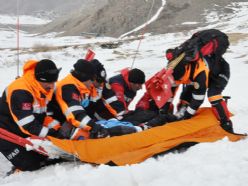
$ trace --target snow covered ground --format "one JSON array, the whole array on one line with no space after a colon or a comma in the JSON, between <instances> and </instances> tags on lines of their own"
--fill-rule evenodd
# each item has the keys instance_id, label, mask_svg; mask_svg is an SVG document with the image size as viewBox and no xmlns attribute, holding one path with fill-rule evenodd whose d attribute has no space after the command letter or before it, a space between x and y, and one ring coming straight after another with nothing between
<instances>
[{"instance_id":1,"label":"snow covered ground","mask_svg":"<svg viewBox=\"0 0 248 186\"><path fill-rule=\"evenodd\" d=\"M52 20L47 20L35 17L23 15L22 15L20 16L19 17L20 23L26 25L30 25L30 24L34 25L35 23L35 25L46 24L50 22ZM14 25L16 24L17 16L1 15L0 16L0 24L10 24Z\"/></svg>"},{"instance_id":2,"label":"snow covered ground","mask_svg":"<svg viewBox=\"0 0 248 186\"><path fill-rule=\"evenodd\" d=\"M113 167L102 165L96 167L86 164L82 164L78 162L61 164L44 168L38 171L32 172L24 172L12 175L4 178L5 172L9 170L11 166L0 154L0 186L10 186L14 185L23 186L31 185L40 186L46 185L61 186L74 186L81 185L93 186L97 185L106 186L104 185L113 186L117 185L122 186L133 185L148 186L173 185L177 186L186 185L194 186L205 185L217 186L221 185L232 186L246 186L248 183L248 139L237 142L230 142L226 139L213 143L204 143L196 145L184 153L180 154L170 154L162 156L157 159L151 158L142 163L129 166ZM65 37L61 38L55 37L55 33L43 36L37 35L33 35L23 32L20 33L20 65L17 69L16 42L16 32L7 28L1 27L0 34L0 90L3 91L8 84L16 78L17 70L21 71L24 61L31 58L37 59L50 58L56 62L58 66L63 68L59 78L64 77L70 70L77 59L85 57L87 48L90 47L96 52L96 58L100 60L105 66L109 77L115 74L120 69L131 66L138 44L138 40L127 42L115 49L103 49L99 47L98 43L113 40L113 38L96 38L92 39L81 37ZM208 12L208 18L209 26L206 28L219 28L229 34L231 41L231 45L224 57L231 64L231 79L224 93L232 97L229 103L230 110L234 113L233 122L235 131L241 133L248 133L248 103L247 98L248 87L246 81L248 78L248 13L248 3L246 2L237 5L242 8L237 9L234 15L227 17L216 17L215 12ZM195 31L188 33L173 33L155 36L148 36L143 40L135 61L134 67L144 70L148 78L166 65L166 61L164 57L164 52L167 48L176 46L189 37ZM31 50L32 46L40 49L35 51ZM230 8L236 8L237 4L234 4ZM207 101L203 105L209 105ZM139 95L141 96L142 90Z\"/></svg>"}]
</instances>

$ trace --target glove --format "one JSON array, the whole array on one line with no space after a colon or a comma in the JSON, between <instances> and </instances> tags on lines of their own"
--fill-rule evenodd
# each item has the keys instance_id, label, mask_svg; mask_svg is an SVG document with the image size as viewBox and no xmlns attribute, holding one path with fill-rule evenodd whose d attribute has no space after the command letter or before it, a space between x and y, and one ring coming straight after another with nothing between
<instances>
[{"instance_id":1,"label":"glove","mask_svg":"<svg viewBox=\"0 0 248 186\"><path fill-rule=\"evenodd\" d=\"M57 130L56 130L52 128L50 129L49 130L47 136L50 136L61 139L67 139L70 137L64 134L64 133L59 130L61 129Z\"/></svg>"},{"instance_id":2,"label":"glove","mask_svg":"<svg viewBox=\"0 0 248 186\"><path fill-rule=\"evenodd\" d=\"M57 134L58 136L56 137L64 139L68 139L70 138L73 127L70 123L66 122L65 121L59 129Z\"/></svg>"},{"instance_id":3,"label":"glove","mask_svg":"<svg viewBox=\"0 0 248 186\"><path fill-rule=\"evenodd\" d=\"M148 122L140 124L137 126L134 127L138 127L140 128L136 128L137 132L143 131L151 128L152 127L148 125L147 126ZM140 129L140 130L139 131L139 129Z\"/></svg>"},{"instance_id":4,"label":"glove","mask_svg":"<svg viewBox=\"0 0 248 186\"><path fill-rule=\"evenodd\" d=\"M234 133L233 128L232 121L230 120L228 121L221 121L221 122L220 126L226 131L230 133Z\"/></svg>"},{"instance_id":5,"label":"glove","mask_svg":"<svg viewBox=\"0 0 248 186\"><path fill-rule=\"evenodd\" d=\"M91 126L92 128L90 131L90 138L95 139L100 138L104 138L109 136L108 130L99 124L95 124Z\"/></svg>"},{"instance_id":6,"label":"glove","mask_svg":"<svg viewBox=\"0 0 248 186\"><path fill-rule=\"evenodd\" d=\"M179 120L185 119L184 118L187 107L186 105L182 105L178 111L179 112L175 113L176 118Z\"/></svg>"}]
</instances>

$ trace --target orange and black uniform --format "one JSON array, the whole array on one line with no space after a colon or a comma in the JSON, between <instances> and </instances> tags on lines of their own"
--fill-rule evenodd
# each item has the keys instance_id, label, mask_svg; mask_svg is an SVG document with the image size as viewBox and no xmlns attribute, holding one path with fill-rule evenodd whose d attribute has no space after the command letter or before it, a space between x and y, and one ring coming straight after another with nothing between
<instances>
[{"instance_id":1,"label":"orange and black uniform","mask_svg":"<svg viewBox=\"0 0 248 186\"><path fill-rule=\"evenodd\" d=\"M34 77L34 69L37 62L35 61L30 61L25 64L24 69L24 75L20 78L11 83L5 90L2 97L1 104L0 119L1 123L1 127L5 128L14 133L23 137L26 137L32 135L36 135L40 137L46 137L51 128L57 130L60 126L59 122L48 115L47 109L47 105L52 98L53 90L49 92L43 89Z\"/></svg>"},{"instance_id":2,"label":"orange and black uniform","mask_svg":"<svg viewBox=\"0 0 248 186\"><path fill-rule=\"evenodd\" d=\"M95 123L94 118L90 117L91 112L87 111L88 108L91 104L91 102L95 102L99 99L99 95L97 91L93 86L92 82L95 77L95 70L93 65L89 62L80 58L74 65L74 69L63 79L57 83L54 97L53 102L50 106L51 110L53 110L54 117L56 117L61 123L65 121L62 126L62 131L67 131L68 135L67 134L68 138L73 139L77 139L100 138L105 137L108 135L106 130L102 126ZM63 118L57 113L62 113Z\"/></svg>"},{"instance_id":3,"label":"orange and black uniform","mask_svg":"<svg viewBox=\"0 0 248 186\"><path fill-rule=\"evenodd\" d=\"M9 131L22 137L28 137L31 135L35 135L41 137L45 137L48 135L52 135L60 126L59 122L51 117L47 115L47 103L52 99L53 90L47 92L38 82L35 78L34 73L34 69L38 62L33 60L29 60L26 64L25 63L23 76L17 79L10 84L5 90L0 101L0 128L3 128ZM16 166L22 170L34 170L40 168L40 162L47 158L32 151L27 151L22 147L0 139L0 150L11 163Z\"/></svg>"},{"instance_id":4,"label":"orange and black uniform","mask_svg":"<svg viewBox=\"0 0 248 186\"><path fill-rule=\"evenodd\" d=\"M228 63L222 57L218 60L213 56L211 56L207 58L208 62L211 70L210 71L209 85L208 94L208 99L212 106L213 111L217 118L221 123L222 127L226 130L230 132L233 132L232 123L229 117L230 117L229 111L227 107L227 103L223 99L222 93L228 83L230 76L230 68Z\"/></svg>"},{"instance_id":5,"label":"orange and black uniform","mask_svg":"<svg viewBox=\"0 0 248 186\"><path fill-rule=\"evenodd\" d=\"M71 134L70 138L73 139L77 139L80 135L87 139L88 137L89 139L89 132L91 128L89 125L90 125L94 122L92 118L88 116L88 114L86 110L85 109L92 100L96 99L97 95L97 92L93 91L94 89L95 90L92 86L92 90L91 90L86 87L83 82L80 81L71 74L68 74L67 76L56 84L56 88L55 95L56 101L65 117L66 121L71 124L75 129Z\"/></svg>"},{"instance_id":6,"label":"orange and black uniform","mask_svg":"<svg viewBox=\"0 0 248 186\"><path fill-rule=\"evenodd\" d=\"M183 91L180 98L182 104L186 104L185 103L190 105L192 102L196 102L198 99L198 103L199 103L204 100L205 93L207 90L207 93L208 99L212 106L212 109L217 118L220 122L222 127L226 130L232 132L233 132L232 125L232 124L229 117L229 113L226 102L223 99L222 93L228 82L230 77L230 69L229 65L225 60L225 59L221 57L220 59L216 60L216 59L213 54L212 56L206 56L205 55L204 60L208 67L208 69L204 70L206 75L208 72L208 76L206 76L205 84L207 89L199 89L201 94L196 94L195 92L196 86L198 89L198 85L198 83L200 88L203 84L205 77L202 76L202 85L198 80L196 85L195 83L196 81L191 85L189 84L183 87ZM189 63L194 65L194 62ZM188 110L190 108L187 108L187 112Z\"/></svg>"},{"instance_id":7,"label":"orange and black uniform","mask_svg":"<svg viewBox=\"0 0 248 186\"><path fill-rule=\"evenodd\" d=\"M180 99L185 103L187 103L187 107L185 112L184 115L184 119L186 119L192 117L203 102L205 97L206 92L208 88L209 72L209 66L205 58L200 58L199 60L195 62L191 62L183 64L179 64L175 69L173 73L173 77L174 76L176 81L175 81L177 85L183 84L184 86L183 90L181 94Z\"/></svg>"}]
</instances>

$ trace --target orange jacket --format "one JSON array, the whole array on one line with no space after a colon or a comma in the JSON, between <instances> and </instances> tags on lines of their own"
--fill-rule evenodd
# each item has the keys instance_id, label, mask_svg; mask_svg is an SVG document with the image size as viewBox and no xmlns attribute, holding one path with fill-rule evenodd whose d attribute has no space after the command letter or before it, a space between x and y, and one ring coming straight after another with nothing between
<instances>
[{"instance_id":1,"label":"orange jacket","mask_svg":"<svg viewBox=\"0 0 248 186\"><path fill-rule=\"evenodd\" d=\"M186 110L185 117L185 118L189 118L193 115L194 115L197 110L200 106L203 103L208 86L209 82L209 67L207 62L204 58L200 58L198 61L194 62L190 62L190 63L185 65L185 72L183 76L180 80L175 81L177 85L182 84L190 85L188 86L183 88L183 92L181 94L180 99L188 102L189 104Z\"/></svg>"},{"instance_id":2,"label":"orange jacket","mask_svg":"<svg viewBox=\"0 0 248 186\"><path fill-rule=\"evenodd\" d=\"M68 123L72 124L73 126L77 128L75 132L71 135L71 139L76 139L76 135L77 137L78 135L79 130L81 134L82 135L86 138L88 138L89 134L89 130L92 128L88 125L93 121L87 114L87 113L84 108L83 103L83 102L87 100L90 101L94 100L93 101L97 100L97 95L98 97L96 90L93 86L89 89L80 81L70 74L67 75L67 76L56 84L56 90L55 94L56 96L56 100L60 107Z\"/></svg>"},{"instance_id":3,"label":"orange jacket","mask_svg":"<svg viewBox=\"0 0 248 186\"><path fill-rule=\"evenodd\" d=\"M175 81L177 85L184 84L189 84L194 83L194 81L199 74L203 72L204 73L206 77L206 81L204 82L199 82L201 83L205 83L206 87L208 87L208 83L209 69L207 62L200 58L196 63L196 65L194 69L192 67L191 63L185 65L185 72L183 76L180 80L177 80ZM193 77L192 75L193 73Z\"/></svg>"},{"instance_id":4,"label":"orange jacket","mask_svg":"<svg viewBox=\"0 0 248 186\"><path fill-rule=\"evenodd\" d=\"M6 88L5 93L6 97L6 101L8 105L10 113L14 121L19 127L23 133L28 134L32 134L37 135L44 138L47 134L50 128L56 129L57 130L60 126L59 122L55 120L49 116L47 116L47 105L52 98L53 90L47 92L39 83L34 76L34 71L37 61L33 60L29 60L24 66L23 71L23 76L13 82Z\"/></svg>"}]
</instances>

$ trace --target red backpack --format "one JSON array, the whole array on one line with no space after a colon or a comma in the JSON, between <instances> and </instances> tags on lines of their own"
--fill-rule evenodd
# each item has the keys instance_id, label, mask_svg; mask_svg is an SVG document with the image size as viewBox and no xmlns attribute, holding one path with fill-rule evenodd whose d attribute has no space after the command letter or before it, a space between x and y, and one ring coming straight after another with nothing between
<instances>
[{"instance_id":1,"label":"red backpack","mask_svg":"<svg viewBox=\"0 0 248 186\"><path fill-rule=\"evenodd\" d=\"M181 53L185 52L185 56L184 61L196 61L201 57L214 54L216 59L219 60L220 58L226 51L229 46L229 43L228 36L224 33L219 30L215 29L210 29L201 31L194 33L191 38L187 40L179 46L173 49L168 49L166 52L166 58L170 61L174 59L180 55Z\"/></svg>"}]
</instances>

